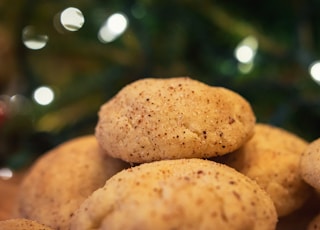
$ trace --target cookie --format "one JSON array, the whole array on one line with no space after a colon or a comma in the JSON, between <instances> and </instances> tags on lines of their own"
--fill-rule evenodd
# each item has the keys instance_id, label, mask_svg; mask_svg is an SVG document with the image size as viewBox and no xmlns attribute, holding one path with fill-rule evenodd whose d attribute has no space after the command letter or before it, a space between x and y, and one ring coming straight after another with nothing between
<instances>
[{"instance_id":1,"label":"cookie","mask_svg":"<svg viewBox=\"0 0 320 230\"><path fill-rule=\"evenodd\" d=\"M320 161L320 138L311 142L305 150L302 155L300 165L301 169L302 177L307 183L313 187L318 191L320 191L320 167L319 169Z\"/></svg>"},{"instance_id":2,"label":"cookie","mask_svg":"<svg viewBox=\"0 0 320 230\"><path fill-rule=\"evenodd\" d=\"M212 161L195 158L189 159L165 160L146 163L121 171L108 180L104 186L93 193L80 207L72 218L71 225L71 230L93 229L123 230L140 229L212 229L213 225L218 230L249 229L270 230L275 229L277 218L275 207L269 196L254 181L226 165L216 163Z\"/></svg>"},{"instance_id":3,"label":"cookie","mask_svg":"<svg viewBox=\"0 0 320 230\"><path fill-rule=\"evenodd\" d=\"M53 230L53 229L46 226L38 223L38 222L32 220L20 218L16 218L18 219L11 219L0 221L0 229L3 230Z\"/></svg>"},{"instance_id":4,"label":"cookie","mask_svg":"<svg viewBox=\"0 0 320 230\"><path fill-rule=\"evenodd\" d=\"M102 151L93 135L89 135L73 139L66 142L46 153L34 163L30 171L26 176L23 181L20 189L21 193L18 201L19 216L25 218L35 220L52 228L61 230L69 228L69 222L74 210L78 208L83 201L96 189L103 186L108 178L129 165L120 160L112 158L101 152Z\"/></svg>"},{"instance_id":5,"label":"cookie","mask_svg":"<svg viewBox=\"0 0 320 230\"><path fill-rule=\"evenodd\" d=\"M223 157L222 162L234 168L240 172L253 179L270 195L275 204L279 216L285 216L291 213L301 207L308 197L310 193L310 188L303 180L301 176L301 171L299 166L300 158L303 152L308 145L306 141L292 133L280 128L266 124L257 123L255 127L253 137L239 149L232 153Z\"/></svg>"},{"instance_id":6,"label":"cookie","mask_svg":"<svg viewBox=\"0 0 320 230\"><path fill-rule=\"evenodd\" d=\"M120 158L127 162L140 163L166 159L195 158L206 158L226 154L239 148L252 134L255 122L255 116L249 103L241 96L235 92L221 87L214 87L186 77L178 77L166 79L141 79L126 86L111 99L101 106L95 132L97 139L103 148L111 155L116 158Z\"/></svg>"}]
</instances>

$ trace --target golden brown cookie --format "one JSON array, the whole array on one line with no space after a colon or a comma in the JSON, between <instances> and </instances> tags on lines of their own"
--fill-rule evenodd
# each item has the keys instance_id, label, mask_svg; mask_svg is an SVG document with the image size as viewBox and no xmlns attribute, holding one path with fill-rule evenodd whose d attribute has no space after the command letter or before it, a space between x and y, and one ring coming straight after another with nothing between
<instances>
[{"instance_id":1,"label":"golden brown cookie","mask_svg":"<svg viewBox=\"0 0 320 230\"><path fill-rule=\"evenodd\" d=\"M212 161L195 158L191 159L165 160L146 163L120 172L107 181L104 187L97 190L86 200L76 212L71 221L71 230L92 229L125 230L137 229L141 230L154 229L210 229L214 228L220 230L249 229L270 230L275 229L277 218L275 207L269 196L251 179L229 167Z\"/></svg>"},{"instance_id":2,"label":"golden brown cookie","mask_svg":"<svg viewBox=\"0 0 320 230\"><path fill-rule=\"evenodd\" d=\"M274 126L258 123L255 127L255 133L253 137L238 150L223 157L223 162L239 171L249 177L255 180L271 197L275 204L279 216L285 216L302 206L302 205L308 197L310 193L310 187L302 180L301 173L299 166L300 158L308 143L298 136L280 128Z\"/></svg>"},{"instance_id":3,"label":"golden brown cookie","mask_svg":"<svg viewBox=\"0 0 320 230\"><path fill-rule=\"evenodd\" d=\"M30 171L25 177L20 189L19 206L19 212L21 217L36 220L41 223L58 230L68 229L70 219L74 212L87 197L96 189L103 186L108 178L129 165L117 159L112 158L101 152L102 151L93 135L89 135L73 139L64 143L48 152L35 162Z\"/></svg>"},{"instance_id":4,"label":"golden brown cookie","mask_svg":"<svg viewBox=\"0 0 320 230\"><path fill-rule=\"evenodd\" d=\"M320 191L320 138L319 138L310 143L303 153L301 159L300 165L301 169L302 177L307 183L313 187L318 191Z\"/></svg>"},{"instance_id":5,"label":"golden brown cookie","mask_svg":"<svg viewBox=\"0 0 320 230\"><path fill-rule=\"evenodd\" d=\"M38 223L38 222L32 220L20 218L16 218L18 219L11 219L0 221L0 229L3 230L53 230L53 229L46 226Z\"/></svg>"},{"instance_id":6,"label":"golden brown cookie","mask_svg":"<svg viewBox=\"0 0 320 230\"><path fill-rule=\"evenodd\" d=\"M141 163L164 159L195 158L206 158L225 154L239 148L252 134L255 121L255 116L249 103L237 93L221 87L213 87L192 79L183 77L164 79L142 79L127 85L114 97L101 106L98 123L96 127L96 137L103 148L112 156L130 162Z\"/></svg>"}]
</instances>

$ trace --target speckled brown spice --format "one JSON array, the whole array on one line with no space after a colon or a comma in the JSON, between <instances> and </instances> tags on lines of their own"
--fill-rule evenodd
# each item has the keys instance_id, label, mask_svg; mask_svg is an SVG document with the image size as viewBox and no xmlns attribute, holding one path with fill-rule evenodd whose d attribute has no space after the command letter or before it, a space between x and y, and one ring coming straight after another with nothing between
<instances>
[{"instance_id":1,"label":"speckled brown spice","mask_svg":"<svg viewBox=\"0 0 320 230\"><path fill-rule=\"evenodd\" d=\"M245 229L260 230L275 230L277 217L275 208L269 196L253 181L229 167L208 160L196 159L179 159L177 160L167 160L145 163L121 172L112 177L105 185L106 190L100 189L93 193L81 206L72 219L71 230L95 229L100 230L118 230L122 229L131 230L138 229L142 230L155 229L183 229L187 230L202 229L212 229L212 225L218 230L241 230Z\"/></svg>"},{"instance_id":2,"label":"speckled brown spice","mask_svg":"<svg viewBox=\"0 0 320 230\"><path fill-rule=\"evenodd\" d=\"M0 221L0 229L3 230L53 230L53 229L49 227L32 220L21 218L14 218L16 219L11 219Z\"/></svg>"},{"instance_id":3,"label":"speckled brown spice","mask_svg":"<svg viewBox=\"0 0 320 230\"><path fill-rule=\"evenodd\" d=\"M103 105L101 107L95 133L100 144L112 156L130 162L140 163L166 159L191 158L207 158L226 154L238 148L252 136L255 120L255 116L249 103L237 93L221 87L213 87L189 78L180 77L165 79L142 79L128 85L119 91L117 95Z\"/></svg>"},{"instance_id":4,"label":"speckled brown spice","mask_svg":"<svg viewBox=\"0 0 320 230\"><path fill-rule=\"evenodd\" d=\"M253 137L240 148L233 153L223 156L221 162L225 163L251 178L256 180L259 185L270 195L276 206L279 217L286 216L298 209L302 206L311 193L311 189L303 180L300 168L300 160L303 156L302 155L309 143L296 135L290 132L277 127L261 123L257 123L255 127L255 133Z\"/></svg>"},{"instance_id":5,"label":"speckled brown spice","mask_svg":"<svg viewBox=\"0 0 320 230\"><path fill-rule=\"evenodd\" d=\"M24 179L21 186L18 205L20 217L33 219L55 229L64 230L69 229L69 222L76 208L96 189L102 187L107 179L119 171L129 166L129 164L106 155L99 146L94 135L89 135L72 139L64 143L49 151L36 161Z\"/></svg>"}]
</instances>

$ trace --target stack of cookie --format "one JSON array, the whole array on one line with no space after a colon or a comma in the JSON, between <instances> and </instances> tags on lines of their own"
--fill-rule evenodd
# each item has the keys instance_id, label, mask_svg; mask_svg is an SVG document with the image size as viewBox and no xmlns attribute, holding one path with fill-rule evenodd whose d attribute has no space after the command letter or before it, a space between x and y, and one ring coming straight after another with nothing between
<instances>
[{"instance_id":1,"label":"stack of cookie","mask_svg":"<svg viewBox=\"0 0 320 230\"><path fill-rule=\"evenodd\" d=\"M305 204L313 189L301 176L300 161L302 154L308 146L307 142L295 135L284 130L264 124L257 124L255 115L249 103L240 95L230 90L220 87L214 87L186 77L163 79L142 79L127 85L101 107L94 135L83 137L68 141L45 154L34 164L22 184L19 205L19 217L33 220L55 229L200 229L276 229L278 220L291 214L298 210Z\"/></svg>"}]
</instances>

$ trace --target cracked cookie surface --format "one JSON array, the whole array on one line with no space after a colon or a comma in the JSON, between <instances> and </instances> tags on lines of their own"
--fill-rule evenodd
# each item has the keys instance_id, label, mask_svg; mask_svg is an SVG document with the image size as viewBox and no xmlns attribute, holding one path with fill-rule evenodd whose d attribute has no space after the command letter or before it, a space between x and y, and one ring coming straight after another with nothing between
<instances>
[{"instance_id":1,"label":"cracked cookie surface","mask_svg":"<svg viewBox=\"0 0 320 230\"><path fill-rule=\"evenodd\" d=\"M20 188L19 205L19 216L24 218L36 220L55 229L64 230L69 229L69 222L73 213L90 194L98 188L103 186L106 180L119 171L130 166L119 159L115 159L105 154L98 144L94 135L88 135L75 138L65 142L54 148L43 155L36 161L24 179Z\"/></svg>"},{"instance_id":2,"label":"cracked cookie surface","mask_svg":"<svg viewBox=\"0 0 320 230\"><path fill-rule=\"evenodd\" d=\"M110 230L123 229L138 229L142 230L153 229L212 229L212 225L219 230L252 229L267 230L275 229L277 218L275 208L269 196L252 180L229 167L212 161L194 158L190 159L166 160L142 164L120 172L108 180L103 188L98 189L86 200L76 212L71 221L71 229L81 230L86 229L106 229Z\"/></svg>"},{"instance_id":3,"label":"cracked cookie surface","mask_svg":"<svg viewBox=\"0 0 320 230\"><path fill-rule=\"evenodd\" d=\"M230 90L220 87L214 87L186 77L176 77L178 78L158 79L149 78L139 80L126 86L100 108L98 121L95 133L100 144L113 157L120 158L128 162L139 163L148 162L165 159L194 158L207 158L226 154L238 148L251 137L255 121L255 116L249 103L240 95Z\"/></svg>"},{"instance_id":4,"label":"cracked cookie surface","mask_svg":"<svg viewBox=\"0 0 320 230\"><path fill-rule=\"evenodd\" d=\"M253 137L240 148L234 152L221 157L220 162L224 163L234 168L240 172L253 179L270 195L275 204L279 216L286 216L301 207L310 195L311 191L309 186L304 182L300 168L300 159L309 142L294 134L281 128L267 124L257 123L255 127Z\"/></svg>"}]
</instances>

